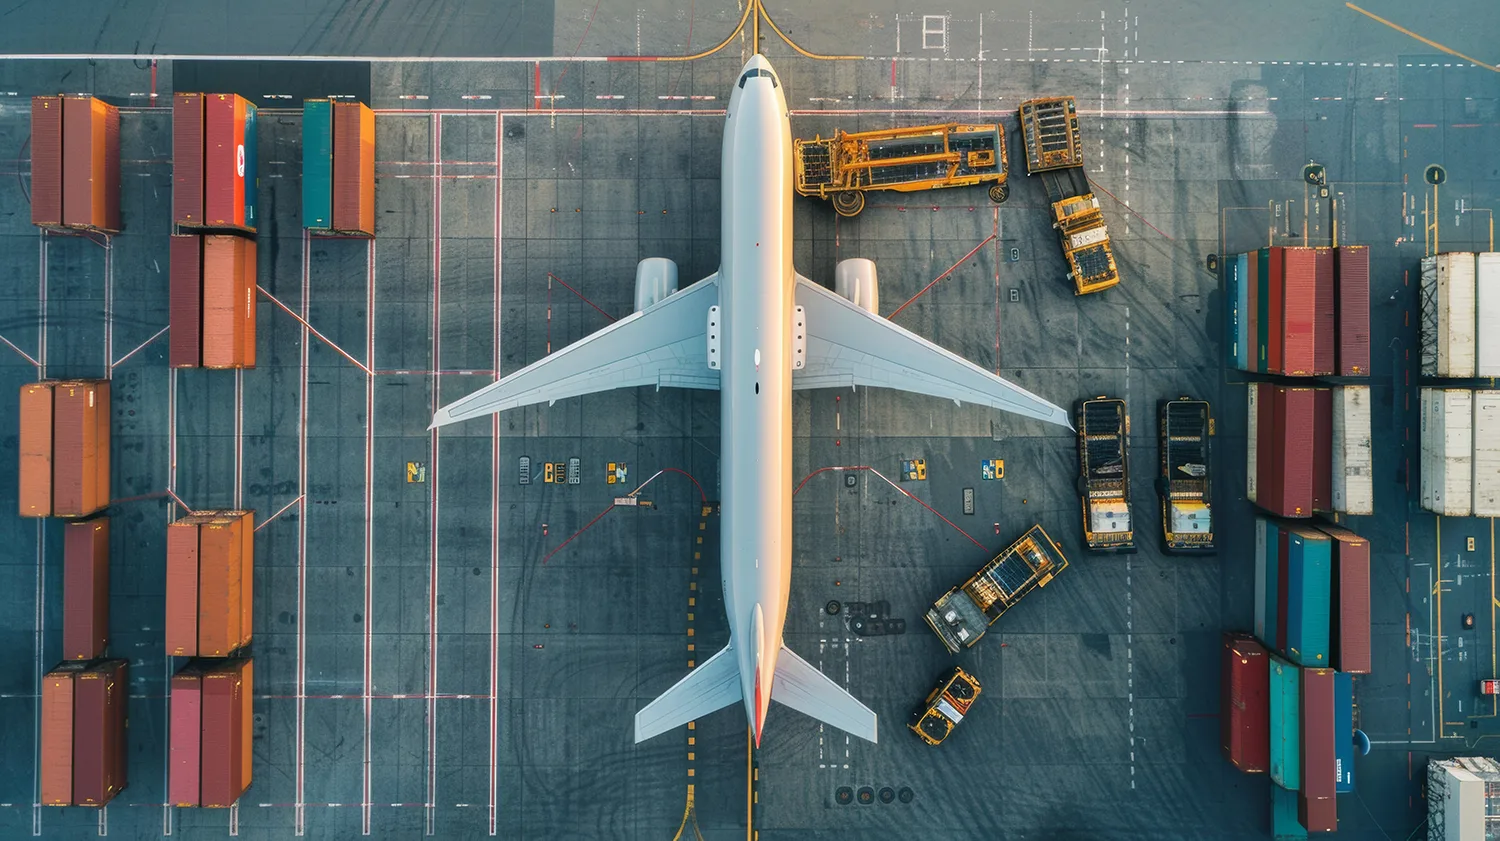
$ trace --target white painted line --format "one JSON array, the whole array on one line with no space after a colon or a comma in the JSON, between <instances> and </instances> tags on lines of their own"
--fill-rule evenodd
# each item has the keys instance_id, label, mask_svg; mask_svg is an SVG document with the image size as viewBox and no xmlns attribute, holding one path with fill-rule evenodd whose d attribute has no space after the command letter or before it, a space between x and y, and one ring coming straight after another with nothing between
<instances>
[{"instance_id":1,"label":"white painted line","mask_svg":"<svg viewBox=\"0 0 1500 841\"><path fill-rule=\"evenodd\" d=\"M438 578L439 492L439 429L433 429L430 434L430 450L429 491L431 500L430 529L428 668L426 688L427 764L426 799L424 804L425 836L435 835L437 755L437 733L435 696L437 692L437 600ZM441 294L440 289L442 236L442 176L442 114L434 115L432 132L433 142L433 287L432 308L433 312L431 384L434 413L440 404L440 379L436 372L441 369Z\"/></svg>"},{"instance_id":2,"label":"white painted line","mask_svg":"<svg viewBox=\"0 0 1500 841\"><path fill-rule=\"evenodd\" d=\"M372 705L371 696L373 689L372 656L373 582L373 479L375 331L376 238L368 240L367 257L367 285L366 404L364 484L365 509L364 516L363 659L362 709L364 717L364 740L362 762L362 784L361 805L362 835L371 835L372 757Z\"/></svg>"},{"instance_id":3,"label":"white painted line","mask_svg":"<svg viewBox=\"0 0 1500 841\"><path fill-rule=\"evenodd\" d=\"M298 520L297 648L297 698L295 720L295 780L294 835L304 836L306 829L305 819L306 663L306 637L307 509L304 501ZM298 494L304 500L307 492L307 417L308 370L310 342L310 254L311 234L304 228L302 240L302 292L300 301L302 332L299 349L300 357L298 448Z\"/></svg>"},{"instance_id":4,"label":"white painted line","mask_svg":"<svg viewBox=\"0 0 1500 841\"><path fill-rule=\"evenodd\" d=\"M490 634L489 669L489 752L488 831L492 837L497 835L498 821L498 686L499 574L500 493L499 488L500 458L500 424L497 412L492 417L491 491L492 495L491 527ZM497 114L496 121L493 293L493 320L495 341L493 347L492 368L497 378L501 375L502 351L502 224L503 202L503 117Z\"/></svg>"}]
</instances>

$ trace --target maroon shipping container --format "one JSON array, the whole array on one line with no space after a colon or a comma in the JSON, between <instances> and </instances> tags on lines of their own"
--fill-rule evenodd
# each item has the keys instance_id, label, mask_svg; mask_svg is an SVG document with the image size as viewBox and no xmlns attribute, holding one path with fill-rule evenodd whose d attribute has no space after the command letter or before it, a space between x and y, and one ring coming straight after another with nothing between
<instances>
[{"instance_id":1,"label":"maroon shipping container","mask_svg":"<svg viewBox=\"0 0 1500 841\"><path fill-rule=\"evenodd\" d=\"M1370 547L1368 541L1348 529L1323 524L1320 529L1333 538L1332 587L1333 617L1330 646L1333 663L1338 671L1356 674L1369 674L1371 667Z\"/></svg>"},{"instance_id":2,"label":"maroon shipping container","mask_svg":"<svg viewBox=\"0 0 1500 841\"><path fill-rule=\"evenodd\" d=\"M102 806L125 787L124 762L126 663L121 660L101 662L76 675L74 684L74 767L73 796L75 805Z\"/></svg>"},{"instance_id":3,"label":"maroon shipping container","mask_svg":"<svg viewBox=\"0 0 1500 841\"><path fill-rule=\"evenodd\" d=\"M173 97L173 220L176 225L200 226L204 224L204 95L200 93L179 93Z\"/></svg>"},{"instance_id":4,"label":"maroon shipping container","mask_svg":"<svg viewBox=\"0 0 1500 841\"><path fill-rule=\"evenodd\" d=\"M171 683L169 785L168 801L173 805L181 807L198 806L200 801L200 785L202 722L202 676L197 664L190 664L173 676Z\"/></svg>"},{"instance_id":5,"label":"maroon shipping container","mask_svg":"<svg viewBox=\"0 0 1500 841\"><path fill-rule=\"evenodd\" d=\"M1257 480L1257 490L1255 502L1279 497L1279 493L1270 483L1276 478L1271 469L1274 462L1273 453L1273 442L1278 439L1275 429L1275 412L1276 390L1273 385L1261 383L1248 386L1256 391L1256 426L1257 430L1255 471Z\"/></svg>"},{"instance_id":6,"label":"maroon shipping container","mask_svg":"<svg viewBox=\"0 0 1500 841\"><path fill-rule=\"evenodd\" d=\"M201 805L208 807L230 807L244 791L244 751L250 748L244 744L244 689L241 671L244 660L223 662L204 674L202 691L201 786Z\"/></svg>"},{"instance_id":7,"label":"maroon shipping container","mask_svg":"<svg viewBox=\"0 0 1500 841\"><path fill-rule=\"evenodd\" d=\"M1257 440L1257 459L1258 471L1256 504L1269 512L1288 517L1310 517L1312 513L1314 488L1316 390L1308 387L1285 387L1262 384L1258 402L1261 430ZM1264 418L1266 410L1259 407L1269 404L1270 418ZM1328 454L1331 462L1331 438Z\"/></svg>"},{"instance_id":8,"label":"maroon shipping container","mask_svg":"<svg viewBox=\"0 0 1500 841\"><path fill-rule=\"evenodd\" d=\"M56 96L33 96L31 112L31 218L35 226L61 226L63 207L62 149L63 137L63 98Z\"/></svg>"},{"instance_id":9,"label":"maroon shipping container","mask_svg":"<svg viewBox=\"0 0 1500 841\"><path fill-rule=\"evenodd\" d=\"M62 382L54 387L54 436L53 513L57 516L88 516L108 504L108 443L107 436L108 400L107 381Z\"/></svg>"},{"instance_id":10,"label":"maroon shipping container","mask_svg":"<svg viewBox=\"0 0 1500 841\"><path fill-rule=\"evenodd\" d=\"M1269 663L1266 650L1248 634L1224 633L1222 640L1221 696L1221 744L1227 759L1241 771L1256 773L1265 772L1269 766Z\"/></svg>"},{"instance_id":11,"label":"maroon shipping container","mask_svg":"<svg viewBox=\"0 0 1500 841\"><path fill-rule=\"evenodd\" d=\"M1334 250L1328 247L1313 248L1315 273L1314 339L1314 374L1320 376L1337 374L1336 359L1336 300Z\"/></svg>"},{"instance_id":12,"label":"maroon shipping container","mask_svg":"<svg viewBox=\"0 0 1500 841\"><path fill-rule=\"evenodd\" d=\"M1270 373L1280 373L1284 371L1283 360L1285 329L1284 314L1284 253L1287 249L1280 247L1268 247L1267 252L1268 262L1265 310L1267 314L1267 323L1264 328L1267 336L1265 366L1259 370Z\"/></svg>"},{"instance_id":13,"label":"maroon shipping container","mask_svg":"<svg viewBox=\"0 0 1500 841\"><path fill-rule=\"evenodd\" d=\"M169 363L172 368L199 367L202 361L202 277L203 237L196 235L170 237L169 296L170 304Z\"/></svg>"},{"instance_id":14,"label":"maroon shipping container","mask_svg":"<svg viewBox=\"0 0 1500 841\"><path fill-rule=\"evenodd\" d=\"M1335 744L1334 701L1334 670L1307 668L1301 672L1301 739L1302 743L1301 786L1299 797L1299 819L1310 832L1334 832L1337 824L1336 801L1337 769Z\"/></svg>"},{"instance_id":15,"label":"maroon shipping container","mask_svg":"<svg viewBox=\"0 0 1500 841\"><path fill-rule=\"evenodd\" d=\"M68 227L108 231L119 231L119 110L91 96L68 96L63 98L62 188L63 200L62 224Z\"/></svg>"},{"instance_id":16,"label":"maroon shipping container","mask_svg":"<svg viewBox=\"0 0 1500 841\"><path fill-rule=\"evenodd\" d=\"M1369 246L1342 246L1336 249L1335 264L1337 339L1337 371L1344 376L1368 376L1370 372Z\"/></svg>"},{"instance_id":17,"label":"maroon shipping container","mask_svg":"<svg viewBox=\"0 0 1500 841\"><path fill-rule=\"evenodd\" d=\"M1314 408L1313 421L1312 510L1328 512L1332 510L1332 391L1326 388L1314 389L1313 400Z\"/></svg>"},{"instance_id":18,"label":"maroon shipping container","mask_svg":"<svg viewBox=\"0 0 1500 841\"><path fill-rule=\"evenodd\" d=\"M1315 373L1315 331L1317 292L1314 251L1309 248L1284 248L1283 253L1283 300L1282 367L1272 372L1293 376L1309 376Z\"/></svg>"},{"instance_id":19,"label":"maroon shipping container","mask_svg":"<svg viewBox=\"0 0 1500 841\"><path fill-rule=\"evenodd\" d=\"M89 660L103 655L108 639L109 595L109 518L98 518L92 520L70 523L65 528L64 553L64 604L63 657L68 660Z\"/></svg>"}]
</instances>

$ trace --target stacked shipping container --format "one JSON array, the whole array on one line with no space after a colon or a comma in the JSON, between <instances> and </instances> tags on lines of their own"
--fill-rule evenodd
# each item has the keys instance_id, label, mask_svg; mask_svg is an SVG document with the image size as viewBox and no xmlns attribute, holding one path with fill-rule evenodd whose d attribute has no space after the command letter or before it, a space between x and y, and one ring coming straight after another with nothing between
<instances>
[{"instance_id":1,"label":"stacked shipping container","mask_svg":"<svg viewBox=\"0 0 1500 841\"><path fill-rule=\"evenodd\" d=\"M83 517L94 513L109 504L110 468L110 388L108 380L33 383L22 386L20 403L19 468L19 514L26 517Z\"/></svg>"},{"instance_id":2,"label":"stacked shipping container","mask_svg":"<svg viewBox=\"0 0 1500 841\"><path fill-rule=\"evenodd\" d=\"M173 133L173 201L175 226L190 229L231 229L254 233L257 223L256 106L234 94L178 93L174 98Z\"/></svg>"},{"instance_id":3,"label":"stacked shipping container","mask_svg":"<svg viewBox=\"0 0 1500 841\"><path fill-rule=\"evenodd\" d=\"M253 665L248 658L215 661L192 661L174 676L171 685L169 801L176 806L230 807L252 783Z\"/></svg>"},{"instance_id":4,"label":"stacked shipping container","mask_svg":"<svg viewBox=\"0 0 1500 841\"><path fill-rule=\"evenodd\" d=\"M1500 391L1488 390L1477 390L1473 394L1472 514L1477 517L1500 517Z\"/></svg>"},{"instance_id":5,"label":"stacked shipping container","mask_svg":"<svg viewBox=\"0 0 1500 841\"><path fill-rule=\"evenodd\" d=\"M1275 652L1302 665L1319 667L1334 666L1351 673L1370 673L1370 551L1368 541L1347 529L1331 525L1312 526L1260 517L1255 522L1254 571L1255 636Z\"/></svg>"},{"instance_id":6,"label":"stacked shipping container","mask_svg":"<svg viewBox=\"0 0 1500 841\"><path fill-rule=\"evenodd\" d=\"M1248 772L1265 772L1268 766L1269 678L1268 652L1257 642L1247 635L1225 633L1222 640L1221 685L1221 744L1228 760L1240 770Z\"/></svg>"},{"instance_id":7,"label":"stacked shipping container","mask_svg":"<svg viewBox=\"0 0 1500 841\"><path fill-rule=\"evenodd\" d=\"M1298 796L1296 792L1289 791L1278 786L1272 786L1272 838L1276 841L1295 841L1308 838L1308 832L1301 824L1299 819Z\"/></svg>"},{"instance_id":8,"label":"stacked shipping container","mask_svg":"<svg viewBox=\"0 0 1500 841\"><path fill-rule=\"evenodd\" d=\"M1429 378L1473 378L1476 374L1476 318L1475 279L1476 261L1474 253L1446 253L1423 258L1421 265L1420 323L1421 355L1421 376Z\"/></svg>"},{"instance_id":9,"label":"stacked shipping container","mask_svg":"<svg viewBox=\"0 0 1500 841\"><path fill-rule=\"evenodd\" d=\"M128 674L125 660L104 660L87 663L77 662L63 663L43 677L41 704L41 724L38 772L42 805L104 806L127 784L125 738Z\"/></svg>"},{"instance_id":10,"label":"stacked shipping container","mask_svg":"<svg viewBox=\"0 0 1500 841\"><path fill-rule=\"evenodd\" d=\"M1268 248L1227 258L1225 265L1228 361L1240 370L1289 376L1368 375L1368 249L1362 246L1334 248Z\"/></svg>"},{"instance_id":11,"label":"stacked shipping container","mask_svg":"<svg viewBox=\"0 0 1500 841\"><path fill-rule=\"evenodd\" d=\"M101 100L86 96L41 96L32 98L32 223L41 227L87 231L116 232L120 231L120 196L119 111Z\"/></svg>"},{"instance_id":12,"label":"stacked shipping container","mask_svg":"<svg viewBox=\"0 0 1500 841\"><path fill-rule=\"evenodd\" d=\"M1484 252L1476 255L1475 287L1477 323L1476 328L1476 375L1480 377L1500 377L1500 252Z\"/></svg>"},{"instance_id":13,"label":"stacked shipping container","mask_svg":"<svg viewBox=\"0 0 1500 841\"><path fill-rule=\"evenodd\" d=\"M1369 247L1362 246L1341 246L1335 249L1335 304L1337 331L1336 370L1342 376L1368 376L1370 371L1370 334Z\"/></svg>"},{"instance_id":14,"label":"stacked shipping container","mask_svg":"<svg viewBox=\"0 0 1500 841\"><path fill-rule=\"evenodd\" d=\"M241 237L224 235L179 235L171 238L170 294L172 331L169 352L172 367L251 368L255 366L255 309L257 254L254 243Z\"/></svg>"},{"instance_id":15,"label":"stacked shipping container","mask_svg":"<svg viewBox=\"0 0 1500 841\"><path fill-rule=\"evenodd\" d=\"M1333 742L1335 754L1336 782L1336 793L1354 792L1354 772L1353 765L1354 743L1353 706L1353 675L1341 671L1334 674L1334 715Z\"/></svg>"},{"instance_id":16,"label":"stacked shipping container","mask_svg":"<svg viewBox=\"0 0 1500 841\"><path fill-rule=\"evenodd\" d=\"M1329 643L1331 626L1331 541L1327 535L1316 529L1300 526L1282 530L1286 540L1286 635L1281 649L1289 659L1300 665L1322 667L1329 664Z\"/></svg>"},{"instance_id":17,"label":"stacked shipping container","mask_svg":"<svg viewBox=\"0 0 1500 841\"><path fill-rule=\"evenodd\" d=\"M65 527L64 554L64 600L63 657L67 660L88 660L103 656L108 639L109 599L109 519L101 518L70 523Z\"/></svg>"},{"instance_id":18,"label":"stacked shipping container","mask_svg":"<svg viewBox=\"0 0 1500 841\"><path fill-rule=\"evenodd\" d=\"M1310 832L1331 832L1336 830L1337 819L1335 798L1338 772L1335 751L1334 671L1326 668L1305 668L1301 676L1301 782L1299 802L1299 819Z\"/></svg>"},{"instance_id":19,"label":"stacked shipping container","mask_svg":"<svg viewBox=\"0 0 1500 841\"><path fill-rule=\"evenodd\" d=\"M1270 735L1269 762L1271 779L1277 785L1290 791L1298 791L1301 786L1301 668L1272 655L1269 659L1269 719Z\"/></svg>"},{"instance_id":20,"label":"stacked shipping container","mask_svg":"<svg viewBox=\"0 0 1500 841\"><path fill-rule=\"evenodd\" d=\"M253 557L254 514L248 511L200 512L177 520L168 527L165 643L167 654L174 656L225 656L249 642L252 633Z\"/></svg>"},{"instance_id":21,"label":"stacked shipping container","mask_svg":"<svg viewBox=\"0 0 1500 841\"><path fill-rule=\"evenodd\" d=\"M1373 461L1372 456L1370 391L1367 385L1334 386L1332 394L1331 510L1354 515L1373 515Z\"/></svg>"},{"instance_id":22,"label":"stacked shipping container","mask_svg":"<svg viewBox=\"0 0 1500 841\"><path fill-rule=\"evenodd\" d=\"M367 236L374 236L374 162L375 140L373 111L361 103L331 102L327 100L309 100L304 103L303 139L304 143L303 195L304 228L328 233Z\"/></svg>"},{"instance_id":23,"label":"stacked shipping container","mask_svg":"<svg viewBox=\"0 0 1500 841\"><path fill-rule=\"evenodd\" d=\"M1332 539L1330 603L1334 612L1331 624L1330 651L1332 663L1340 672L1366 674L1371 671L1370 545L1364 538L1344 528L1323 524L1320 529Z\"/></svg>"},{"instance_id":24,"label":"stacked shipping container","mask_svg":"<svg viewBox=\"0 0 1500 841\"><path fill-rule=\"evenodd\" d=\"M1247 497L1263 509L1285 517L1311 517L1314 511L1373 514L1373 478L1371 462L1369 395L1368 386L1337 386L1330 388L1293 387L1264 383L1248 384Z\"/></svg>"},{"instance_id":25,"label":"stacked shipping container","mask_svg":"<svg viewBox=\"0 0 1500 841\"><path fill-rule=\"evenodd\" d=\"M1420 495L1422 508L1448 516L1471 516L1473 505L1474 459L1474 392L1463 389L1425 389L1420 390L1421 432Z\"/></svg>"}]
</instances>

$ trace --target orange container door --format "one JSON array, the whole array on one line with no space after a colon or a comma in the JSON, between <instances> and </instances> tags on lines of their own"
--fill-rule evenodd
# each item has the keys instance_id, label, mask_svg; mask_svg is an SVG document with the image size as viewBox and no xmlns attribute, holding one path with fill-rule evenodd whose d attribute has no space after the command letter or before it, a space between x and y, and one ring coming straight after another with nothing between
<instances>
[{"instance_id":1,"label":"orange container door","mask_svg":"<svg viewBox=\"0 0 1500 841\"><path fill-rule=\"evenodd\" d=\"M53 391L51 383L36 383L23 386L20 393L19 454L19 514L24 517L46 517L52 514L53 426Z\"/></svg>"},{"instance_id":2,"label":"orange container door","mask_svg":"<svg viewBox=\"0 0 1500 841\"><path fill-rule=\"evenodd\" d=\"M167 534L166 597L165 637L167 655L174 656L192 656L198 653L198 600L200 557L200 540L198 518L189 515L169 525Z\"/></svg>"},{"instance_id":3,"label":"orange container door","mask_svg":"<svg viewBox=\"0 0 1500 841\"><path fill-rule=\"evenodd\" d=\"M71 673L50 673L43 678L41 703L40 760L39 776L41 803L51 806L64 806L72 804L73 748L73 711L74 687Z\"/></svg>"}]
</instances>

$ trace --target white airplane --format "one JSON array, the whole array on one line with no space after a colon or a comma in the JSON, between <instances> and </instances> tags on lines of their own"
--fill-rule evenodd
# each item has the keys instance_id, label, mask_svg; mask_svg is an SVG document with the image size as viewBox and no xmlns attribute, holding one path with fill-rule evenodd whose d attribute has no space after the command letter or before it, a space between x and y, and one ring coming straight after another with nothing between
<instances>
[{"instance_id":1,"label":"white airplane","mask_svg":"<svg viewBox=\"0 0 1500 841\"><path fill-rule=\"evenodd\" d=\"M719 271L678 292L676 264L664 258L642 259L636 271L635 313L437 411L431 425L436 427L519 407L618 388L653 385L721 391L721 570L731 640L635 716L637 743L735 703L742 702L758 746L771 700L865 739L876 741L877 715L784 645L783 635L791 576L792 480L791 396L794 389L879 386L979 404L1068 426L1066 411L879 316L876 269L870 259L850 258L837 264L833 292L795 273L792 262L792 145L787 104L777 76L763 55L750 58L729 98L722 150L722 253Z\"/></svg>"}]
</instances>

